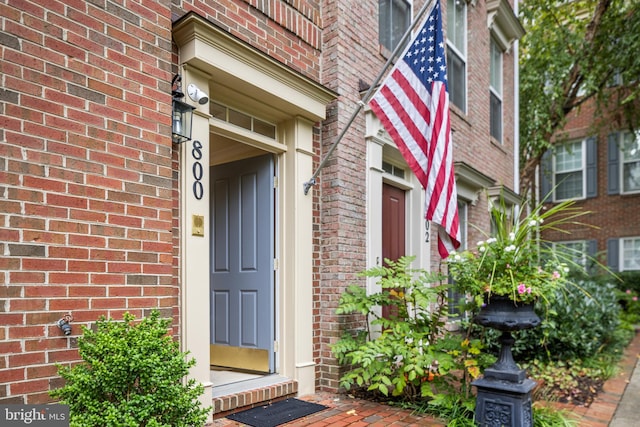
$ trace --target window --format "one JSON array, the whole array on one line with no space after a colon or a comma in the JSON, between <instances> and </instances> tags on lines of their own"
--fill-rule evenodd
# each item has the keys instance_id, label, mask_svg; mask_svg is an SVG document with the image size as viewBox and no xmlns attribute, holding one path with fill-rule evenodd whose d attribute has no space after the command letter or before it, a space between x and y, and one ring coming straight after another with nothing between
<instances>
[{"instance_id":1,"label":"window","mask_svg":"<svg viewBox=\"0 0 640 427\"><path fill-rule=\"evenodd\" d=\"M640 270L640 237L629 237L625 238L612 238L607 240L607 267L613 271L621 271Z\"/></svg>"},{"instance_id":2,"label":"window","mask_svg":"<svg viewBox=\"0 0 640 427\"><path fill-rule=\"evenodd\" d=\"M553 243L553 250L557 253L559 258L566 261L570 264L578 265L586 268L589 254L588 242L584 240L579 241L569 241Z\"/></svg>"},{"instance_id":3,"label":"window","mask_svg":"<svg viewBox=\"0 0 640 427\"><path fill-rule=\"evenodd\" d=\"M502 143L502 68L503 52L493 38L491 38L490 47L490 128L491 136Z\"/></svg>"},{"instance_id":4,"label":"window","mask_svg":"<svg viewBox=\"0 0 640 427\"><path fill-rule=\"evenodd\" d=\"M622 263L622 271L633 270L640 270L640 238L625 238L621 239Z\"/></svg>"},{"instance_id":5,"label":"window","mask_svg":"<svg viewBox=\"0 0 640 427\"><path fill-rule=\"evenodd\" d=\"M555 154L550 150L543 155L541 166L541 174L540 197L556 201L580 198L589 198L597 196L597 140L594 136L582 140L556 145ZM549 199L549 194L553 191L553 195Z\"/></svg>"},{"instance_id":6,"label":"window","mask_svg":"<svg viewBox=\"0 0 640 427\"><path fill-rule=\"evenodd\" d=\"M640 192L640 131L633 132L623 131L610 134L608 138L608 180L607 184L608 188L608 194L624 194Z\"/></svg>"},{"instance_id":7,"label":"window","mask_svg":"<svg viewBox=\"0 0 640 427\"><path fill-rule=\"evenodd\" d=\"M263 121L253 116L244 113L217 102L211 101L210 104L210 114L215 118L243 128L267 137L272 139L276 139L276 125Z\"/></svg>"},{"instance_id":8,"label":"window","mask_svg":"<svg viewBox=\"0 0 640 427\"><path fill-rule=\"evenodd\" d=\"M405 170L402 168L385 161L383 161L382 164L382 169L387 173L402 179L405 179Z\"/></svg>"},{"instance_id":9,"label":"window","mask_svg":"<svg viewBox=\"0 0 640 427\"><path fill-rule=\"evenodd\" d=\"M636 134L629 132L622 133L620 137L621 141L621 161L622 183L622 193L629 193L640 191L640 131L637 131Z\"/></svg>"},{"instance_id":10,"label":"window","mask_svg":"<svg viewBox=\"0 0 640 427\"><path fill-rule=\"evenodd\" d=\"M466 113L466 2L462 0L447 0L447 82L450 102Z\"/></svg>"},{"instance_id":11,"label":"window","mask_svg":"<svg viewBox=\"0 0 640 427\"><path fill-rule=\"evenodd\" d=\"M379 40L380 44L390 51L393 51L398 44L409 27L411 22L411 6L407 0L379 0Z\"/></svg>"},{"instance_id":12,"label":"window","mask_svg":"<svg viewBox=\"0 0 640 427\"><path fill-rule=\"evenodd\" d=\"M467 220L468 204L459 200L458 203L458 212L460 228L461 244L457 251L463 251L467 249ZM465 295L458 292L453 287L449 287L448 291L449 307L449 314L455 316L460 316L462 312L460 305L465 303L464 299ZM457 320L454 316L455 321Z\"/></svg>"},{"instance_id":13,"label":"window","mask_svg":"<svg viewBox=\"0 0 640 427\"><path fill-rule=\"evenodd\" d=\"M584 197L584 188L583 190L584 174L583 145L583 141L578 141L558 146L556 152L554 160L554 172L555 200L564 200Z\"/></svg>"}]
</instances>

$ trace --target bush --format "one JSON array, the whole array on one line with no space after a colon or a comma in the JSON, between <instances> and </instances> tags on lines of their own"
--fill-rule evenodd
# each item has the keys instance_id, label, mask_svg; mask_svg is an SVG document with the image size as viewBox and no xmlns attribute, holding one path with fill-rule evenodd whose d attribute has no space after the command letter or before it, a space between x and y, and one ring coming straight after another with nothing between
<instances>
[{"instance_id":1,"label":"bush","mask_svg":"<svg viewBox=\"0 0 640 427\"><path fill-rule=\"evenodd\" d=\"M618 302L618 294L614 285L589 281L580 283L570 291L560 292L546 311L538 311L542 321L541 327L522 331L514 332L515 344L512 350L515 359L519 361L552 360L588 359L605 351L613 350L617 347L627 345L621 341L619 332L621 307ZM496 352L499 348L498 340L499 332L480 328L474 328L475 333L483 333L487 338L487 347Z\"/></svg>"},{"instance_id":2,"label":"bush","mask_svg":"<svg viewBox=\"0 0 640 427\"><path fill-rule=\"evenodd\" d=\"M368 318L367 329L354 335L349 331L331 347L340 364L352 367L340 380L343 388L363 387L372 392L409 401L425 397L434 398L443 391L462 391L466 395L470 389L469 380L480 374L480 366L483 362L478 340L468 340L457 334L445 334L444 325L447 311L446 286L430 286L435 282L442 280L442 276L428 275L424 270L413 270L408 267L413 257L402 257L396 262L385 260L389 267L374 267L361 274L367 277L376 277L383 291L369 295L361 286L353 285L341 296L337 314L360 313ZM392 306L391 313L387 318L378 315L377 308L381 306ZM461 372L460 376L451 375L452 371Z\"/></svg>"},{"instance_id":3,"label":"bush","mask_svg":"<svg viewBox=\"0 0 640 427\"><path fill-rule=\"evenodd\" d=\"M201 408L198 398L203 392L203 387L192 379L183 381L190 367L195 365L195 359L187 360L187 353L179 352L179 344L167 335L170 319L160 319L158 311L154 310L151 315L136 323L133 315L125 313L123 323L101 317L96 324L96 331L83 327L83 336L78 339L79 353L84 362L72 367L59 366L59 374L67 381L63 387L51 392L52 397L60 399L70 406L70 426L165 427L200 426L205 423L210 408Z\"/></svg>"}]
</instances>

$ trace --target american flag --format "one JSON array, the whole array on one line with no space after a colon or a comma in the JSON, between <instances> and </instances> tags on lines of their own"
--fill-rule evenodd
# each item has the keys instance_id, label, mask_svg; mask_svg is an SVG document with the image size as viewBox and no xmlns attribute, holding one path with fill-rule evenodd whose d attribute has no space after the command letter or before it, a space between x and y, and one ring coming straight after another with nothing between
<instances>
[{"instance_id":1,"label":"american flag","mask_svg":"<svg viewBox=\"0 0 640 427\"><path fill-rule=\"evenodd\" d=\"M418 31L371 100L370 106L382 123L410 167L426 191L426 219L439 225L438 248L441 258L445 258L460 245L460 233L457 203L457 193L453 168L449 110L449 98L447 90L447 75L441 18L440 1L436 0L419 32Z\"/></svg>"}]
</instances>

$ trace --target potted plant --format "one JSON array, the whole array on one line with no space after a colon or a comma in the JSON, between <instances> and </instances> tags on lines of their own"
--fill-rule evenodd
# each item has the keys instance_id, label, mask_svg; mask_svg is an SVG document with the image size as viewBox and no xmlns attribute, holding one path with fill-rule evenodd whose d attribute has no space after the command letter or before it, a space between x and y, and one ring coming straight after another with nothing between
<instances>
[{"instance_id":1,"label":"potted plant","mask_svg":"<svg viewBox=\"0 0 640 427\"><path fill-rule=\"evenodd\" d=\"M447 258L448 269L457 290L469 297L473 311L480 309L473 319L474 323L501 330L501 349L497 362L485 370L483 376L472 383L477 389L475 421L483 425L493 425L498 419L501 425L532 425L532 392L536 382L526 377L526 372L514 362L511 349L514 343L511 331L537 327L540 323L540 319L533 309L537 301L547 305L570 282L565 278L570 269L549 247L541 243L541 232L547 229L562 230L562 226L576 222L577 218L588 213L574 206L574 201L566 201L549 207L542 203L532 208L528 214L519 216L511 215L503 203L491 206L493 233L485 240L478 243L476 249L452 254ZM514 423L501 422L507 419Z\"/></svg>"},{"instance_id":2,"label":"potted plant","mask_svg":"<svg viewBox=\"0 0 640 427\"><path fill-rule=\"evenodd\" d=\"M571 284L566 277L569 270L566 258L553 252L541 239L541 232L550 229L568 232L561 227L568 224L582 224L576 219L589 213L576 206L574 201L566 201L549 206L542 203L532 208L528 214L519 216L511 215L503 203L492 205L490 210L493 228L493 234L485 240L478 243L475 249L451 254L447 259L448 269L457 291L465 295L471 303L467 307L476 314L473 318L474 323L503 331L500 341L502 346L498 362L484 372L501 378L518 382L524 378L524 371L520 370L513 360L510 349L514 342L510 332L537 327L541 320L534 310L536 301L547 306L559 291Z\"/></svg>"},{"instance_id":3,"label":"potted plant","mask_svg":"<svg viewBox=\"0 0 640 427\"><path fill-rule=\"evenodd\" d=\"M476 248L460 252L453 252L446 260L456 290L470 298L471 309L484 307L497 300L506 301L506 304L516 307L530 306L537 301L547 304L553 299L559 289L566 287L569 283L566 279L566 275L569 271L567 260L556 254L541 239L541 232L547 229L552 229L567 232L561 226L573 223L578 225L577 218L588 213L575 205L575 201L566 201L549 207L542 203L532 208L529 214L518 216L511 215L503 203L493 205L490 210L493 228L493 233L486 240L478 242Z\"/></svg>"}]
</instances>

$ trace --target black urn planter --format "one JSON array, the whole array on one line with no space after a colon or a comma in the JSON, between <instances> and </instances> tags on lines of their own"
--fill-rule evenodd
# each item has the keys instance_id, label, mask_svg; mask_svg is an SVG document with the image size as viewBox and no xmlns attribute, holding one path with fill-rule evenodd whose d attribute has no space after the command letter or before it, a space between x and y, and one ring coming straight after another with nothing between
<instances>
[{"instance_id":1,"label":"black urn planter","mask_svg":"<svg viewBox=\"0 0 640 427\"><path fill-rule=\"evenodd\" d=\"M473 319L474 323L502 331L500 356L496 362L484 371L484 376L472 383L478 389L475 416L477 425L489 427L499 426L512 427L533 427L532 403L531 392L536 385L535 381L526 378L526 372L518 367L513 358L511 349L515 341L510 332L537 327L542 322L534 310L534 303L517 303L505 296L492 296Z\"/></svg>"},{"instance_id":2,"label":"black urn planter","mask_svg":"<svg viewBox=\"0 0 640 427\"><path fill-rule=\"evenodd\" d=\"M539 326L541 322L539 317L534 310L534 303L529 303L515 302L508 297L504 296L491 296L483 306L478 314L473 318L473 322L482 326L509 332L513 331L533 328Z\"/></svg>"}]
</instances>

